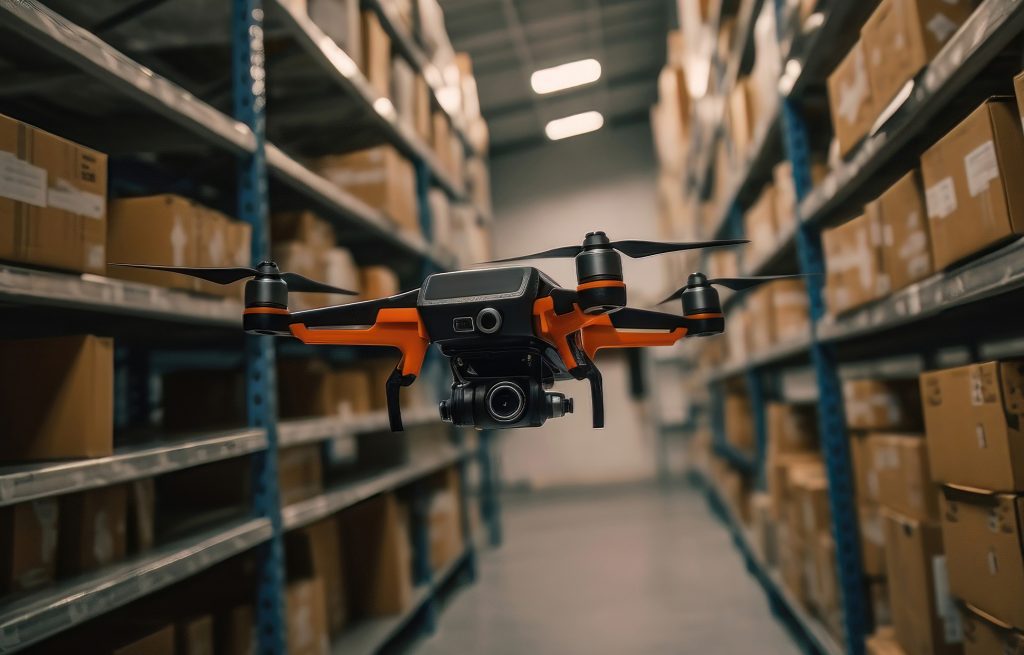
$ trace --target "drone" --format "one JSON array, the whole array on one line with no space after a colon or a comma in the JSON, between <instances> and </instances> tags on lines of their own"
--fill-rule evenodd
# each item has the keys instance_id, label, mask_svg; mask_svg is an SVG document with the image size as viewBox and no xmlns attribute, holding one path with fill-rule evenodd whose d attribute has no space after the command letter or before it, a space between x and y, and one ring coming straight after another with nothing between
<instances>
[{"instance_id":1,"label":"drone","mask_svg":"<svg viewBox=\"0 0 1024 655\"><path fill-rule=\"evenodd\" d=\"M488 267L428 275L420 288L383 298L293 312L288 309L288 292L321 292L358 295L352 291L323 284L294 273L282 272L274 262L264 261L256 267L202 268L131 264L114 265L174 272L226 285L248 278L244 295L243 328L248 334L291 337L309 345L388 346L400 350L401 359L386 381L387 409L391 431L403 431L399 391L415 382L432 343L448 359L454 379L450 397L439 404L440 419L455 425L485 429L535 427L573 412L573 400L551 389L557 380L588 380L591 394L593 427L604 427L603 384L594 357L601 349L672 345L683 338L715 335L724 332L724 315L716 286L740 291L790 275L711 279L701 273L690 274L686 284L661 302L681 301L682 315L627 307L627 287L623 279L621 255L638 258L679 251L744 244L747 240L722 240L682 243L665 243L635 240L611 241L603 231L589 232L580 244L487 263L504 264L532 259L574 258L577 277L576 289L563 288L539 269L527 266Z\"/></svg>"}]
</instances>

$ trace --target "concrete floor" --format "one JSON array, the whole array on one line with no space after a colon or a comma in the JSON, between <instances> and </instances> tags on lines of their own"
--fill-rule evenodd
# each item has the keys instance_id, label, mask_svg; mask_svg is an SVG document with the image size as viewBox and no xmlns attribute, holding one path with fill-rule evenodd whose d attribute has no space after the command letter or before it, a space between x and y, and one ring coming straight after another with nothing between
<instances>
[{"instance_id":1,"label":"concrete floor","mask_svg":"<svg viewBox=\"0 0 1024 655\"><path fill-rule=\"evenodd\" d=\"M764 655L800 653L782 625L773 618L761 586L749 575L725 528L711 515L700 492L681 488L667 493L650 488L619 488L585 492L568 492L505 502L504 509L505 542L499 550L482 553L478 582L458 592L440 616L438 633L418 644L416 655L625 654L636 655L757 653Z\"/></svg>"}]
</instances>

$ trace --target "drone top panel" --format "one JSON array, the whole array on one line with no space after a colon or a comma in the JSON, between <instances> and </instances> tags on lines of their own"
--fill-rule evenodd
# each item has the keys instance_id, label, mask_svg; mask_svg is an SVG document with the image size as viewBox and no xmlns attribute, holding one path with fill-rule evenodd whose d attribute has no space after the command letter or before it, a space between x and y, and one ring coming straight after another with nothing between
<instances>
[{"instance_id":1,"label":"drone top panel","mask_svg":"<svg viewBox=\"0 0 1024 655\"><path fill-rule=\"evenodd\" d=\"M419 302L424 305L460 302L473 302L482 300L519 297L525 294L530 282L534 269L527 267L511 267L462 271L432 275L426 280Z\"/></svg>"}]
</instances>

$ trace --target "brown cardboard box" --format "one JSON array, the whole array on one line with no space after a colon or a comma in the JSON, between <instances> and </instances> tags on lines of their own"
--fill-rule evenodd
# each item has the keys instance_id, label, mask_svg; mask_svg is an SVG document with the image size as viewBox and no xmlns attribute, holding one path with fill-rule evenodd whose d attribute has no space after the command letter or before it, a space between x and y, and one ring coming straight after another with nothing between
<instances>
[{"instance_id":1,"label":"brown cardboard box","mask_svg":"<svg viewBox=\"0 0 1024 655\"><path fill-rule=\"evenodd\" d=\"M871 607L871 613L875 626L887 626L891 625L891 610L889 602L889 593L888 586L884 578L870 581L868 594Z\"/></svg>"},{"instance_id":2,"label":"brown cardboard box","mask_svg":"<svg viewBox=\"0 0 1024 655\"><path fill-rule=\"evenodd\" d=\"M816 470L807 469L796 476L793 481L795 496L800 504L800 533L805 543L813 546L818 534L825 534L831 531L831 524L827 477Z\"/></svg>"},{"instance_id":3,"label":"brown cardboard box","mask_svg":"<svg viewBox=\"0 0 1024 655\"><path fill-rule=\"evenodd\" d=\"M336 635L342 631L348 620L348 602L345 589L344 563L341 539L341 528L336 517L330 517L302 529L301 533L307 541L308 547L307 557L311 560L313 573L323 582L328 630L331 635Z\"/></svg>"},{"instance_id":4,"label":"brown cardboard box","mask_svg":"<svg viewBox=\"0 0 1024 655\"><path fill-rule=\"evenodd\" d=\"M130 642L111 651L111 655L176 655L175 646L175 631L173 626L169 625Z\"/></svg>"},{"instance_id":5,"label":"brown cardboard box","mask_svg":"<svg viewBox=\"0 0 1024 655\"><path fill-rule=\"evenodd\" d=\"M850 435L850 450L855 482L855 491L858 504L876 506L879 501L879 484L877 471L873 468L875 460L872 451L871 434L855 432Z\"/></svg>"},{"instance_id":6,"label":"brown cardboard box","mask_svg":"<svg viewBox=\"0 0 1024 655\"><path fill-rule=\"evenodd\" d=\"M767 351L776 341L776 336L774 331L775 323L773 312L773 290L772 285L766 284L747 293L746 304L746 309L751 317L756 317L757 324L755 328L746 331L747 343L747 351L755 355Z\"/></svg>"},{"instance_id":7,"label":"brown cardboard box","mask_svg":"<svg viewBox=\"0 0 1024 655\"><path fill-rule=\"evenodd\" d=\"M773 333L776 342L785 343L810 334L809 298L806 287L806 283L801 279L795 280L778 280L767 285L771 288Z\"/></svg>"},{"instance_id":8,"label":"brown cardboard box","mask_svg":"<svg viewBox=\"0 0 1024 655\"><path fill-rule=\"evenodd\" d=\"M772 498L772 506L773 516L777 519L786 518L787 510L795 503L791 490L792 486L791 479L800 475L801 469L815 469L823 474L823 464L819 453L795 453L771 458L767 464L767 489ZM794 538L800 538L798 533Z\"/></svg>"},{"instance_id":9,"label":"brown cardboard box","mask_svg":"<svg viewBox=\"0 0 1024 655\"><path fill-rule=\"evenodd\" d=\"M1024 361L986 362L985 363L923 373L920 379L931 472L936 481L1006 491L1024 491L1024 439L1020 427L1020 417L1024 412L1024 399L1021 395L1021 385L1024 380Z\"/></svg>"},{"instance_id":10,"label":"brown cardboard box","mask_svg":"<svg viewBox=\"0 0 1024 655\"><path fill-rule=\"evenodd\" d=\"M382 211L403 230L417 235L421 232L416 198L415 173L412 163L393 147L388 145L383 145L342 155L329 155L315 160L312 165L316 172L337 186L349 192L372 208Z\"/></svg>"},{"instance_id":11,"label":"brown cardboard box","mask_svg":"<svg viewBox=\"0 0 1024 655\"><path fill-rule=\"evenodd\" d=\"M214 624L213 617L208 613L179 620L175 626L175 633L176 655L215 655Z\"/></svg>"},{"instance_id":12,"label":"brown cardboard box","mask_svg":"<svg viewBox=\"0 0 1024 655\"><path fill-rule=\"evenodd\" d=\"M917 431L922 428L921 401L919 387L913 380L895 379L850 379L843 382L843 392L847 426L856 429Z\"/></svg>"},{"instance_id":13,"label":"brown cardboard box","mask_svg":"<svg viewBox=\"0 0 1024 655\"><path fill-rule=\"evenodd\" d=\"M343 537L346 548L346 578L351 581L350 588L353 610L367 616L379 616L400 613L408 607L412 598L411 559L406 510L393 493L387 493L357 505L344 512L341 518L344 530Z\"/></svg>"},{"instance_id":14,"label":"brown cardboard box","mask_svg":"<svg viewBox=\"0 0 1024 655\"><path fill-rule=\"evenodd\" d=\"M333 286L354 291L358 293L361 285L359 270L350 251L344 248L335 247L323 252L324 270L323 281ZM352 297L339 294L327 294L328 303L341 304L352 302Z\"/></svg>"},{"instance_id":15,"label":"brown cardboard box","mask_svg":"<svg viewBox=\"0 0 1024 655\"><path fill-rule=\"evenodd\" d=\"M868 132L878 113L879 109L872 93L869 70L862 43L859 39L843 60L829 76L827 80L829 103L835 137L838 142L840 156L845 157L861 140Z\"/></svg>"},{"instance_id":16,"label":"brown cardboard box","mask_svg":"<svg viewBox=\"0 0 1024 655\"><path fill-rule=\"evenodd\" d=\"M840 599L838 585L838 575L836 561L836 545L830 533L818 533L813 541L813 576L810 587L812 603L820 616L828 617L840 609Z\"/></svg>"},{"instance_id":17,"label":"brown cardboard box","mask_svg":"<svg viewBox=\"0 0 1024 655\"><path fill-rule=\"evenodd\" d=\"M155 525L154 521L155 507L155 482L153 478L145 478L128 483L127 514L127 550L131 553L141 553L149 550L153 546L155 539Z\"/></svg>"},{"instance_id":18,"label":"brown cardboard box","mask_svg":"<svg viewBox=\"0 0 1024 655\"><path fill-rule=\"evenodd\" d=\"M324 251L303 241L273 242L271 248L272 257L281 270L296 273L315 280L324 279L326 271ZM326 306L328 302L328 295L324 293L295 293L289 295L288 302L292 311L296 311Z\"/></svg>"},{"instance_id":19,"label":"brown cardboard box","mask_svg":"<svg viewBox=\"0 0 1024 655\"><path fill-rule=\"evenodd\" d=\"M120 484L67 495L60 497L59 571L62 577L86 572L109 565L124 559L126 552L127 485Z\"/></svg>"},{"instance_id":20,"label":"brown cardboard box","mask_svg":"<svg viewBox=\"0 0 1024 655\"><path fill-rule=\"evenodd\" d=\"M223 267L229 265L229 231L232 220L224 214L197 204L195 208L196 214L196 228L197 240L195 252L195 265L201 267ZM242 285L222 285L193 278L192 285L194 290L211 295L230 296L237 296Z\"/></svg>"},{"instance_id":21,"label":"brown cardboard box","mask_svg":"<svg viewBox=\"0 0 1024 655\"><path fill-rule=\"evenodd\" d=\"M970 605L966 604L960 607L964 636L964 655L999 655L1018 654L1024 652L1024 633Z\"/></svg>"},{"instance_id":22,"label":"brown cardboard box","mask_svg":"<svg viewBox=\"0 0 1024 655\"><path fill-rule=\"evenodd\" d=\"M971 14L973 4L968 0L883 0L861 29L861 37L868 67L868 75L874 100L879 111L885 107L908 81L930 62L942 47Z\"/></svg>"},{"instance_id":23,"label":"brown cardboard box","mask_svg":"<svg viewBox=\"0 0 1024 655\"><path fill-rule=\"evenodd\" d=\"M217 614L215 625L217 649L216 654L221 655L254 655L257 644L254 607L247 605L238 605Z\"/></svg>"},{"instance_id":24,"label":"brown cardboard box","mask_svg":"<svg viewBox=\"0 0 1024 655\"><path fill-rule=\"evenodd\" d=\"M451 158L452 153L450 148L451 138L451 131L449 121L446 115L440 111L433 111L431 116L432 128L432 139L431 146L440 163L442 169L451 173L453 165Z\"/></svg>"},{"instance_id":25,"label":"brown cardboard box","mask_svg":"<svg viewBox=\"0 0 1024 655\"><path fill-rule=\"evenodd\" d=\"M825 294L829 312L836 315L858 307L883 296L889 292L889 282L882 269L882 246L880 225L876 213L865 213L840 226L822 231L822 241L826 264L826 283Z\"/></svg>"},{"instance_id":26,"label":"brown cardboard box","mask_svg":"<svg viewBox=\"0 0 1024 655\"><path fill-rule=\"evenodd\" d=\"M304 0L307 12L311 20L361 67L362 45L359 3L354 0Z\"/></svg>"},{"instance_id":27,"label":"brown cardboard box","mask_svg":"<svg viewBox=\"0 0 1024 655\"><path fill-rule=\"evenodd\" d=\"M13 593L41 587L53 581L56 575L59 506L56 498L45 498L0 508L0 593Z\"/></svg>"},{"instance_id":28,"label":"brown cardboard box","mask_svg":"<svg viewBox=\"0 0 1024 655\"><path fill-rule=\"evenodd\" d=\"M338 394L338 402L342 415L358 415L368 413L373 410L373 394L371 390L371 380L369 374L363 370L352 368L352 369L337 371L334 376L334 381Z\"/></svg>"},{"instance_id":29,"label":"brown cardboard box","mask_svg":"<svg viewBox=\"0 0 1024 655\"><path fill-rule=\"evenodd\" d=\"M868 637L865 643L866 655L907 655L896 640L895 631L891 626L885 626L877 629L875 633Z\"/></svg>"},{"instance_id":30,"label":"brown cardboard box","mask_svg":"<svg viewBox=\"0 0 1024 655\"><path fill-rule=\"evenodd\" d=\"M425 142L430 142L432 138L431 95L429 87L426 81L422 75L417 74L414 84L414 126L417 133Z\"/></svg>"},{"instance_id":31,"label":"brown cardboard box","mask_svg":"<svg viewBox=\"0 0 1024 655\"><path fill-rule=\"evenodd\" d=\"M879 492L879 502L885 507L913 519L933 522L938 520L938 490L931 477L927 457L926 441L921 434L875 434L870 436L872 454L874 459L873 468L877 473Z\"/></svg>"},{"instance_id":32,"label":"brown cardboard box","mask_svg":"<svg viewBox=\"0 0 1024 655\"><path fill-rule=\"evenodd\" d=\"M858 506L861 553L864 575L871 577L884 577L886 573L885 544L885 528L882 516L877 505L862 504Z\"/></svg>"},{"instance_id":33,"label":"brown cardboard box","mask_svg":"<svg viewBox=\"0 0 1024 655\"><path fill-rule=\"evenodd\" d=\"M432 477L433 492L431 495L427 511L427 518L430 543L430 564L432 570L439 571L456 559L463 552L462 517L460 502L460 484L458 472L455 467L450 467Z\"/></svg>"},{"instance_id":34,"label":"brown cardboard box","mask_svg":"<svg viewBox=\"0 0 1024 655\"><path fill-rule=\"evenodd\" d=\"M757 109L754 105L753 96L750 91L747 77L736 80L736 85L729 94L729 127L735 148L735 152L739 154L741 158L745 156L750 147L753 140L753 134L756 123L755 113Z\"/></svg>"},{"instance_id":35,"label":"brown cardboard box","mask_svg":"<svg viewBox=\"0 0 1024 655\"><path fill-rule=\"evenodd\" d=\"M774 568L778 561L776 528L777 524L772 515L772 498L767 492L754 491L750 497L751 531L753 548L757 556L764 565Z\"/></svg>"},{"instance_id":36,"label":"brown cardboard box","mask_svg":"<svg viewBox=\"0 0 1024 655\"><path fill-rule=\"evenodd\" d=\"M947 558L943 556L943 532L938 525L914 520L889 511L884 511L886 525L887 569L892 617L897 640L908 655L923 655L961 652L962 632L958 613L949 594L950 588L946 578ZM951 581L955 566L948 561Z\"/></svg>"},{"instance_id":37,"label":"brown cardboard box","mask_svg":"<svg viewBox=\"0 0 1024 655\"><path fill-rule=\"evenodd\" d=\"M889 279L891 290L899 290L930 275L933 271L929 235L918 171L914 170L905 175L886 191L873 203L881 221L883 256L883 267Z\"/></svg>"},{"instance_id":38,"label":"brown cardboard box","mask_svg":"<svg viewBox=\"0 0 1024 655\"><path fill-rule=\"evenodd\" d=\"M200 234L199 230L198 205L189 199L171 194L113 200L111 204L107 240L107 254L109 261L117 263L142 263L181 266L197 266ZM174 273L110 266L106 274L121 279L172 288L191 290L195 288L195 279Z\"/></svg>"},{"instance_id":39,"label":"brown cardboard box","mask_svg":"<svg viewBox=\"0 0 1024 655\"><path fill-rule=\"evenodd\" d=\"M337 375L325 361L317 359L297 358L277 358L279 415L283 418L299 418L315 416L333 416L339 413L340 394Z\"/></svg>"},{"instance_id":40,"label":"brown cardboard box","mask_svg":"<svg viewBox=\"0 0 1024 655\"><path fill-rule=\"evenodd\" d=\"M319 577L290 582L286 588L287 638L288 653L292 655L328 655L330 651L330 643L327 624L323 583Z\"/></svg>"},{"instance_id":41,"label":"brown cardboard box","mask_svg":"<svg viewBox=\"0 0 1024 655\"><path fill-rule=\"evenodd\" d=\"M942 269L973 254L1004 241L1024 231L1024 185L1011 183L1024 177L1024 138L1019 117L1012 102L1005 99L989 99L921 156L921 165L930 230L933 260L936 269Z\"/></svg>"},{"instance_id":42,"label":"brown cardboard box","mask_svg":"<svg viewBox=\"0 0 1024 655\"><path fill-rule=\"evenodd\" d=\"M1019 113L1023 124L1024 124L1024 71L1014 77L1014 89Z\"/></svg>"},{"instance_id":43,"label":"brown cardboard box","mask_svg":"<svg viewBox=\"0 0 1024 655\"><path fill-rule=\"evenodd\" d=\"M107 257L105 251L107 211L107 156L0 114L0 258L79 272L105 273Z\"/></svg>"},{"instance_id":44,"label":"brown cardboard box","mask_svg":"<svg viewBox=\"0 0 1024 655\"><path fill-rule=\"evenodd\" d=\"M744 253L747 262L766 256L774 251L778 233L778 222L775 212L775 202L776 192L774 186L769 183L763 188L756 201L745 211L743 219L746 238L750 239L751 243Z\"/></svg>"},{"instance_id":45,"label":"brown cardboard box","mask_svg":"<svg viewBox=\"0 0 1024 655\"><path fill-rule=\"evenodd\" d=\"M766 414L768 444L767 449L769 458L798 452L815 452L817 448L817 414L815 406L773 402L768 402Z\"/></svg>"},{"instance_id":46,"label":"brown cardboard box","mask_svg":"<svg viewBox=\"0 0 1024 655\"><path fill-rule=\"evenodd\" d=\"M982 489L948 485L942 488L942 535L946 545L950 588L953 595L1005 623L1018 628L1024 627L1024 555L1022 551L1022 512L1024 508L1024 498L1018 495L998 493Z\"/></svg>"},{"instance_id":47,"label":"brown cardboard box","mask_svg":"<svg viewBox=\"0 0 1024 655\"><path fill-rule=\"evenodd\" d=\"M802 542L793 534L788 524L782 523L777 526L779 563L779 571L784 585L792 594L799 604L806 605L808 600L805 576L807 568L804 564L805 554L805 548Z\"/></svg>"},{"instance_id":48,"label":"brown cardboard box","mask_svg":"<svg viewBox=\"0 0 1024 655\"><path fill-rule=\"evenodd\" d=\"M362 69L372 88L379 96L387 97L390 91L391 49L391 42L389 37L376 14L370 10L361 11L362 39Z\"/></svg>"},{"instance_id":49,"label":"brown cardboard box","mask_svg":"<svg viewBox=\"0 0 1024 655\"><path fill-rule=\"evenodd\" d=\"M322 462L319 444L310 444L280 449L278 455L278 473L280 501L283 506L311 498L323 491L323 477Z\"/></svg>"},{"instance_id":50,"label":"brown cardboard box","mask_svg":"<svg viewBox=\"0 0 1024 655\"><path fill-rule=\"evenodd\" d=\"M755 440L752 410L748 396L740 393L727 393L725 397L725 424L726 438L729 443L738 449L752 452L755 446Z\"/></svg>"},{"instance_id":51,"label":"brown cardboard box","mask_svg":"<svg viewBox=\"0 0 1024 655\"><path fill-rule=\"evenodd\" d=\"M362 295L364 299L371 299L388 297L399 293L398 275L391 269L385 266L367 266L360 269Z\"/></svg>"},{"instance_id":52,"label":"brown cardboard box","mask_svg":"<svg viewBox=\"0 0 1024 655\"><path fill-rule=\"evenodd\" d=\"M246 424L245 372L237 370L183 370L165 374L162 379L163 403L163 425L170 431L188 431L213 428L239 427Z\"/></svg>"},{"instance_id":53,"label":"brown cardboard box","mask_svg":"<svg viewBox=\"0 0 1024 655\"><path fill-rule=\"evenodd\" d=\"M108 456L113 452L113 343L111 339L92 336L76 336L43 339L0 341L0 441L0 461L21 461ZM31 371L31 384L25 384L26 371Z\"/></svg>"},{"instance_id":54,"label":"brown cardboard box","mask_svg":"<svg viewBox=\"0 0 1024 655\"><path fill-rule=\"evenodd\" d=\"M289 212L276 212L271 215L271 243L281 243L295 241L302 242L318 251L326 251L335 246L336 241L334 231L330 224L311 211L293 211Z\"/></svg>"},{"instance_id":55,"label":"brown cardboard box","mask_svg":"<svg viewBox=\"0 0 1024 655\"><path fill-rule=\"evenodd\" d=\"M792 226L796 223L797 207L797 202L795 186L791 162L786 159L773 167L773 180L772 185L775 190L774 199L774 211L777 226L781 232L785 231L783 226Z\"/></svg>"}]
</instances>

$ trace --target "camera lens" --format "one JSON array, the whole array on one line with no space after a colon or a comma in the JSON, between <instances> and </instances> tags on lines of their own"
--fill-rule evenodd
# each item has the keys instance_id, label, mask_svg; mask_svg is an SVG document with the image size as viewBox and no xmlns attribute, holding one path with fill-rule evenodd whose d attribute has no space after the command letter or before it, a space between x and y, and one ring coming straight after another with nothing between
<instances>
[{"instance_id":1,"label":"camera lens","mask_svg":"<svg viewBox=\"0 0 1024 655\"><path fill-rule=\"evenodd\" d=\"M492 387L486 396L486 406L491 417L500 422L511 422L517 420L522 414L525 408L525 396L522 389L516 384L509 382L501 382Z\"/></svg>"},{"instance_id":2,"label":"camera lens","mask_svg":"<svg viewBox=\"0 0 1024 655\"><path fill-rule=\"evenodd\" d=\"M557 418L565 416L566 414L573 413L573 398L567 398L564 394L555 392L547 392L545 395L547 418Z\"/></svg>"}]
</instances>

